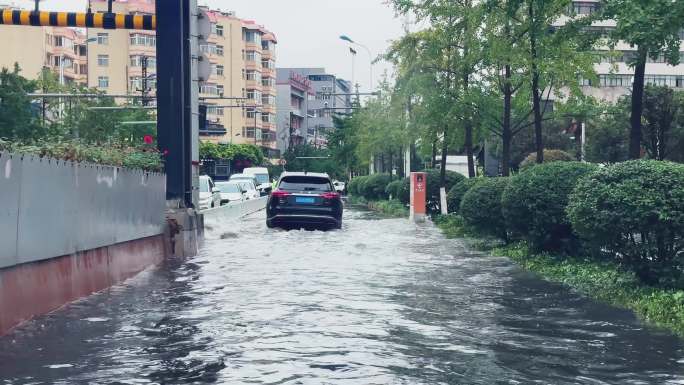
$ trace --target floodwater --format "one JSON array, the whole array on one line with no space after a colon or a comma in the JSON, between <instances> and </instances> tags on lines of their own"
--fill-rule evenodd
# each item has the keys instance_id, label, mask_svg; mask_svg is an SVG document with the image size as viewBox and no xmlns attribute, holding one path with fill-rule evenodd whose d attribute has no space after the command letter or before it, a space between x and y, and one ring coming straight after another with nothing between
<instances>
[{"instance_id":1,"label":"floodwater","mask_svg":"<svg viewBox=\"0 0 684 385\"><path fill-rule=\"evenodd\" d=\"M665 332L643 326L631 313L590 301L559 285L545 282L520 270L507 260L471 252L459 240L447 240L431 225L415 226L402 219L380 219L367 212L348 209L343 230L330 232L283 231L266 229L262 212L239 224L220 224L210 230L200 255L187 261L171 260L113 288L26 324L10 335L0 339L0 384L491 384L684 384L684 353L682 341Z\"/></svg>"}]
</instances>

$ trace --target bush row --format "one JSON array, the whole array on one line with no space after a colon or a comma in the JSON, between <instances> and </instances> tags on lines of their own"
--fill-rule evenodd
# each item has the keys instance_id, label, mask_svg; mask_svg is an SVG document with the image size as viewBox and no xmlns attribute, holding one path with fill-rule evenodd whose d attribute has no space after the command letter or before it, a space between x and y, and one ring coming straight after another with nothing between
<instances>
[{"instance_id":1,"label":"bush row","mask_svg":"<svg viewBox=\"0 0 684 385\"><path fill-rule=\"evenodd\" d=\"M452 211L460 214L466 227L479 234L499 237L505 240L525 240L535 251L551 251L558 255L573 253L613 261L634 272L646 284L684 288L684 165L651 160L627 161L602 168L590 164L575 162L554 162L532 166L516 176L508 178L490 178L460 182L450 192L450 201L460 206Z\"/></svg>"},{"instance_id":2,"label":"bush row","mask_svg":"<svg viewBox=\"0 0 684 385\"><path fill-rule=\"evenodd\" d=\"M398 200L405 205L409 205L410 195L410 182L408 178L398 179L392 179L389 174L375 174L368 176L361 176L353 178L348 184L347 189L350 194L362 197L368 200L382 200L391 198L394 200ZM426 172L427 176L427 207L430 212L438 212L440 203L439 190L440 170L430 170ZM447 191L449 191L457 184L465 180L464 176L458 173L450 171L446 171L445 182Z\"/></svg>"}]
</instances>

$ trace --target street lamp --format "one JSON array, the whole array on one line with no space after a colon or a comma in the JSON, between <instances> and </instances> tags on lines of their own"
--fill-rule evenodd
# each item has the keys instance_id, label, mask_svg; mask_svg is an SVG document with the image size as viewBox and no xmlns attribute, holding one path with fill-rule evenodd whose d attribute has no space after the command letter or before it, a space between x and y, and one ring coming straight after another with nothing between
<instances>
[{"instance_id":1,"label":"street lamp","mask_svg":"<svg viewBox=\"0 0 684 385\"><path fill-rule=\"evenodd\" d=\"M339 38L342 40L354 45L364 48L367 52L369 56L370 64L370 90L372 91L374 87L373 86L373 56L369 48L366 46L351 39L349 36L345 35L341 35Z\"/></svg>"}]
</instances>

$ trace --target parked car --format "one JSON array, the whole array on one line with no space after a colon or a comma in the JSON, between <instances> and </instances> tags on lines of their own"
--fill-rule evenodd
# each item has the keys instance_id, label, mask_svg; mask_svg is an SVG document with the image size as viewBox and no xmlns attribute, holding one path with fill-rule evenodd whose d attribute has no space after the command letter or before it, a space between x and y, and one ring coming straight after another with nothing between
<instances>
[{"instance_id":1,"label":"parked car","mask_svg":"<svg viewBox=\"0 0 684 385\"><path fill-rule=\"evenodd\" d=\"M267 227L293 227L339 229L342 227L342 220L343 206L340 195L334 188L328 175L319 173L304 173L284 172L281 177L276 188L271 194L267 204L267 218L266 223Z\"/></svg>"},{"instance_id":2,"label":"parked car","mask_svg":"<svg viewBox=\"0 0 684 385\"><path fill-rule=\"evenodd\" d=\"M254 176L257 182L256 186L262 195L268 195L272 191L272 187L269 172L267 168L263 167L253 167L249 168L245 168L242 174Z\"/></svg>"},{"instance_id":3,"label":"parked car","mask_svg":"<svg viewBox=\"0 0 684 385\"><path fill-rule=\"evenodd\" d=\"M252 181L248 180L238 180L235 182L239 183L244 193L243 194L245 198L245 200L257 199L261 196L255 185Z\"/></svg>"},{"instance_id":4,"label":"parked car","mask_svg":"<svg viewBox=\"0 0 684 385\"><path fill-rule=\"evenodd\" d=\"M221 202L222 205L234 202L241 202L245 200L246 190L243 189L240 182L234 181L229 181L227 182L217 182L216 187L220 190Z\"/></svg>"},{"instance_id":5,"label":"parked car","mask_svg":"<svg viewBox=\"0 0 684 385\"><path fill-rule=\"evenodd\" d=\"M340 194L344 194L346 191L346 183L341 181L336 181L338 180L334 181L333 180L333 184L335 191L339 192Z\"/></svg>"},{"instance_id":6,"label":"parked car","mask_svg":"<svg viewBox=\"0 0 684 385\"><path fill-rule=\"evenodd\" d=\"M221 204L221 198L220 191L215 185L212 179L209 176L203 175L199 177L199 186L200 190L199 195L199 210L205 210L210 208L219 207Z\"/></svg>"},{"instance_id":7,"label":"parked car","mask_svg":"<svg viewBox=\"0 0 684 385\"><path fill-rule=\"evenodd\" d=\"M256 178L252 175L250 175L242 173L243 174L234 174L230 176L229 180L232 181L241 181L239 182L246 181L251 181L254 185L255 187L259 185L259 184Z\"/></svg>"}]
</instances>

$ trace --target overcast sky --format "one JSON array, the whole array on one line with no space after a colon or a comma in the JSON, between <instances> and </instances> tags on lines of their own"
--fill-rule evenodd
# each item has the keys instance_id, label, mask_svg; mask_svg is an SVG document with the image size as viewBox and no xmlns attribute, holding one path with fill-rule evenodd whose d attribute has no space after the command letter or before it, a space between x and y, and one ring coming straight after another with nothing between
<instances>
[{"instance_id":1,"label":"overcast sky","mask_svg":"<svg viewBox=\"0 0 684 385\"><path fill-rule=\"evenodd\" d=\"M401 36L403 30L401 19L396 19L393 10L386 4L386 0L199 0L199 5L206 5L226 11L235 11L238 17L254 20L276 34L279 44L277 51L277 67L325 67L328 72L352 80L352 61L347 44L339 39L340 35L345 34L368 47L375 57L387 49L390 41ZM367 53L363 48L359 48L356 58L356 80L361 86L362 91L368 90L370 81L370 61ZM61 10L80 11L85 9L87 0L44 0L42 7L46 10ZM385 71L391 71L391 66L381 62L373 67L375 85ZM31 9L33 1L23 0L0 0L0 3L14 2Z\"/></svg>"}]
</instances>

